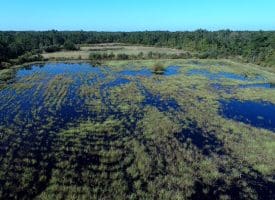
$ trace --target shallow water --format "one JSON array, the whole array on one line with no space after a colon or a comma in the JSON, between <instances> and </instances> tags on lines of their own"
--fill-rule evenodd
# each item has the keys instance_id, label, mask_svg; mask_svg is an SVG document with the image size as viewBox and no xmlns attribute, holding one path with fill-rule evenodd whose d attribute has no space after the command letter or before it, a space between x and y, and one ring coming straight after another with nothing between
<instances>
[{"instance_id":1,"label":"shallow water","mask_svg":"<svg viewBox=\"0 0 275 200\"><path fill-rule=\"evenodd\" d=\"M220 72L214 73L204 69L192 69L187 72L188 77L189 76L198 75L203 76L211 80L229 79L233 80L246 81L259 81L264 80L264 78L260 76L257 76L252 78L242 75L233 73L225 72Z\"/></svg>"},{"instance_id":2,"label":"shallow water","mask_svg":"<svg viewBox=\"0 0 275 200\"><path fill-rule=\"evenodd\" d=\"M151 71L149 69L133 70L127 69L119 72L120 75L129 76L140 76L149 77L153 75Z\"/></svg>"},{"instance_id":3,"label":"shallow water","mask_svg":"<svg viewBox=\"0 0 275 200\"><path fill-rule=\"evenodd\" d=\"M85 63L77 64L57 63L47 63L49 64L36 65L32 65L21 69L17 71L16 77L19 78L26 76L29 76L37 73L42 74L46 73L48 75L47 76L64 74L68 74L73 75L71 74L86 73L95 73L101 75L103 75L102 71L108 69L105 67L95 67Z\"/></svg>"},{"instance_id":4,"label":"shallow water","mask_svg":"<svg viewBox=\"0 0 275 200\"><path fill-rule=\"evenodd\" d=\"M94 99L101 105L102 113L96 115L100 115L107 117L111 113L115 113L119 115L115 107L111 106L112 102L109 92L112 88L128 84L134 81L140 85L139 76L151 77L153 74L149 69L133 70L128 69L118 72L114 71L107 67L95 67L89 64L76 64L54 63L50 63L43 65L34 65L20 69L16 73L11 84L0 91L0 125L21 127L26 125L30 126L40 124L41 126L49 121L55 122L54 128L63 126L68 123L82 119L92 118L96 117L93 109L89 109L85 103L85 99L89 98L89 100ZM142 108L147 105L153 106L162 111L168 111L170 107L175 109L178 105L174 100L167 100L163 99L158 95L153 95L143 87L139 87L145 99L139 106ZM99 96L92 97L88 96L84 97L79 94L82 86L88 87L88 89L95 88L95 92L99 90ZM171 66L167 70L164 76L169 76L177 74L179 67Z\"/></svg>"},{"instance_id":5,"label":"shallow water","mask_svg":"<svg viewBox=\"0 0 275 200\"><path fill-rule=\"evenodd\" d=\"M144 101L142 103L143 106L151 106L156 107L159 111L163 112L171 110L171 109L175 111L181 111L181 107L178 104L174 99L164 99L159 95L154 95L144 88L142 88L142 92L145 97Z\"/></svg>"},{"instance_id":6,"label":"shallow water","mask_svg":"<svg viewBox=\"0 0 275 200\"><path fill-rule=\"evenodd\" d=\"M224 100L221 100L220 103L221 107L220 108L220 113L223 117L231 119L251 125L255 127L268 129L269 130L275 131L275 105L267 102L242 101L238 100L232 100L228 101Z\"/></svg>"},{"instance_id":7,"label":"shallow water","mask_svg":"<svg viewBox=\"0 0 275 200\"><path fill-rule=\"evenodd\" d=\"M223 156L228 156L224 148L224 144L215 130L206 130L197 123L185 118L190 112L185 112L185 106L192 106L192 104L178 102L173 98L174 92L170 95L162 96L157 92L155 75L148 69L137 70L128 69L118 72L107 67L94 67L88 64L68 64L61 63L31 66L27 68L18 70L10 84L6 84L0 91L0 113L1 159L0 166L5 176L2 185L10 184L11 188L16 188L20 185L27 185L23 192L19 191L13 192L27 199L40 194L49 188L57 187L64 188L64 184L69 188L76 183L101 191L102 185L126 183L127 193L132 193L135 181L143 182L147 191L147 180L142 177L150 170L149 180L162 179L163 175L169 175L171 167L179 165L172 177L182 173L182 166L189 165L185 161L187 156L191 155L195 162L202 160L200 155L224 159ZM251 188L260 188L259 193L268 194L273 189L268 189L267 184L259 181L260 175L257 181L253 179L247 183L258 183ZM160 79L165 85L166 77L178 74L180 67L170 65ZM153 129L159 125L159 118L163 118L164 123L175 124L175 128L171 126L168 135L161 129ZM203 199L206 191L210 188L207 184L200 189L193 188L197 195L195 199ZM214 183L210 185L213 186L213 199L217 199L215 194L224 183ZM148 139L143 135L155 130L154 134L162 140ZM146 119L148 115L157 120L146 129ZM4 189L4 196L10 197L11 191L9 187ZM145 161L145 169L140 168L138 163L140 160ZM132 169L142 176L129 173ZM187 177L183 176L178 182L181 183ZM182 98L188 98L191 96L182 94ZM87 126L79 126L79 123L87 123ZM114 182L113 177L118 178L118 182ZM203 103L202 98L198 97L199 102ZM35 177L28 180L24 177ZM30 165L28 159L35 164ZM263 190L258 184L267 189ZM230 190L224 194L231 194ZM176 164L182 161L183 165ZM28 194L29 190L34 194ZM40 189L34 191L35 187ZM192 170L190 174L195 174Z\"/></svg>"},{"instance_id":8,"label":"shallow water","mask_svg":"<svg viewBox=\"0 0 275 200\"><path fill-rule=\"evenodd\" d=\"M129 69L123 70L119 72L120 75L129 76L135 76L133 77L137 76L150 77L154 75L154 73L149 69L144 68L144 69L137 70L133 70ZM161 75L166 76L171 76L179 74L180 67L178 66L168 66L165 70L163 74Z\"/></svg>"},{"instance_id":9,"label":"shallow water","mask_svg":"<svg viewBox=\"0 0 275 200\"><path fill-rule=\"evenodd\" d=\"M267 83L258 83L254 84L246 84L240 85L237 87L242 88L257 88L262 89L260 88L265 89L275 89L275 84Z\"/></svg>"},{"instance_id":10,"label":"shallow water","mask_svg":"<svg viewBox=\"0 0 275 200\"><path fill-rule=\"evenodd\" d=\"M118 77L120 78L118 78L113 81L111 81L102 86L101 89L105 89L118 86L130 83L131 81L129 79Z\"/></svg>"},{"instance_id":11,"label":"shallow water","mask_svg":"<svg viewBox=\"0 0 275 200\"><path fill-rule=\"evenodd\" d=\"M234 85L223 85L219 83L214 83L210 86L215 90L220 91L224 91L229 94L233 93L235 90L240 89L264 89L271 90L275 89L275 84L265 83L246 84Z\"/></svg>"},{"instance_id":12,"label":"shallow water","mask_svg":"<svg viewBox=\"0 0 275 200\"><path fill-rule=\"evenodd\" d=\"M178 66L168 66L165 71L163 75L166 76L171 76L179 74L180 67Z\"/></svg>"}]
</instances>

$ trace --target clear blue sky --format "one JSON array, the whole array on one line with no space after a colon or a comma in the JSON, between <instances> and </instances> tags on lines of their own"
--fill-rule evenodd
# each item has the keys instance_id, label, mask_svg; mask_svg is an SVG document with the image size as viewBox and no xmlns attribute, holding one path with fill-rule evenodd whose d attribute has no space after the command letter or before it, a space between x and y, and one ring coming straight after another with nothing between
<instances>
[{"instance_id":1,"label":"clear blue sky","mask_svg":"<svg viewBox=\"0 0 275 200\"><path fill-rule=\"evenodd\" d=\"M223 29L242 30L275 30L275 0L1 0L0 23L0 30L47 30L51 29L64 30L86 30L109 31L129 31L152 30L168 30L172 31L183 30L193 30L201 28L211 30Z\"/></svg>"}]
</instances>

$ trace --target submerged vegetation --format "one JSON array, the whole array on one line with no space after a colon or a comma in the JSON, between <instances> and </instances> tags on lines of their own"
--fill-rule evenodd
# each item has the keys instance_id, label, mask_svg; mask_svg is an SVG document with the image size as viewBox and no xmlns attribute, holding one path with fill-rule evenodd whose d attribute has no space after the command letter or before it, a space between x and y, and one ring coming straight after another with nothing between
<instances>
[{"instance_id":1,"label":"submerged vegetation","mask_svg":"<svg viewBox=\"0 0 275 200\"><path fill-rule=\"evenodd\" d=\"M49 63L19 68L0 70L0 199L176 199L275 199L275 165L274 161L275 147L275 130L265 125L270 124L274 127L274 110L275 106L274 91L263 88L245 88L238 85L274 83L274 73L253 65L242 64L226 60L200 60L184 59L142 60L137 61L123 60L102 61L104 65L96 67L89 64ZM224 108L221 101L244 104L253 101L262 106L268 105L271 109L262 109L262 116L236 113L225 115L222 111L229 112L231 107ZM154 71L163 72L161 76L155 75ZM195 70L205 73L191 73ZM248 107L252 110L253 102Z\"/></svg>"}]
</instances>

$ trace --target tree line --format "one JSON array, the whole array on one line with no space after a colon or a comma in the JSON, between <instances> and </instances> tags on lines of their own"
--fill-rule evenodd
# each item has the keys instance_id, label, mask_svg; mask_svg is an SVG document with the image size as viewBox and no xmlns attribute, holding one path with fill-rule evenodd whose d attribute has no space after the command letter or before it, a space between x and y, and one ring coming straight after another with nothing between
<instances>
[{"instance_id":1,"label":"tree line","mask_svg":"<svg viewBox=\"0 0 275 200\"><path fill-rule=\"evenodd\" d=\"M203 30L180 32L156 31L132 32L96 32L74 31L59 31L54 30L50 31L25 31L21 32L17 31L4 31L0 32L0 61L1 65L26 54L36 55L44 51L51 52L59 50L61 47L70 50L77 50L76 44L120 43L135 44L163 47L170 47L193 52L200 52L202 58L215 58L219 57L226 58L234 56L240 56L248 62L254 62L252 63L275 65L275 55L274 51L275 47L275 31L232 31L228 30L214 31L214 32Z\"/></svg>"}]
</instances>

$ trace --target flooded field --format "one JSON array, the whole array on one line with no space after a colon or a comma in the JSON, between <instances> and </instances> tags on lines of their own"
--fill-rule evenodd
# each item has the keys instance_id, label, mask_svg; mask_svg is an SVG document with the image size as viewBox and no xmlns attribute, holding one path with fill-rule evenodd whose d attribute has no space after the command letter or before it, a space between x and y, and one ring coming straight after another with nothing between
<instances>
[{"instance_id":1,"label":"flooded field","mask_svg":"<svg viewBox=\"0 0 275 200\"><path fill-rule=\"evenodd\" d=\"M214 73L207 70L201 69L193 69L189 71L188 70L188 75L198 75L206 77L212 80L229 79L243 81L259 81L264 80L263 77L258 76L254 77L247 77L247 76L234 73L226 72L222 72Z\"/></svg>"},{"instance_id":2,"label":"flooded field","mask_svg":"<svg viewBox=\"0 0 275 200\"><path fill-rule=\"evenodd\" d=\"M95 67L89 64L68 64L62 63L60 64L48 64L40 66L31 66L17 71L14 77L8 81L12 83L5 86L0 92L1 99L0 100L0 111L1 125L9 125L22 124L32 126L35 121L42 123L42 121L51 118L60 124L61 127L72 121L78 120L82 118L94 117L95 109L105 109L106 114L115 112L112 104L113 104L110 94L113 88L128 85L136 88L144 99L143 102L128 102L131 103L136 103L139 107L143 108L148 104L154 104L158 105L163 104L162 111L168 111L168 107L164 104L166 100L161 100L160 96L152 94L144 88L139 78L146 77L151 77L155 75L149 69L133 70L127 69L115 72L108 67ZM177 68L173 66L167 68L163 76L177 75ZM101 106L96 107L88 104L93 101ZM98 115L105 115L103 112ZM88 96L87 92L92 92ZM167 100L168 105L171 100Z\"/></svg>"},{"instance_id":3,"label":"flooded field","mask_svg":"<svg viewBox=\"0 0 275 200\"><path fill-rule=\"evenodd\" d=\"M242 101L235 100L232 100L228 101L221 101L222 109L221 107L221 112L225 117L246 123L246 124L250 124L257 127L269 129L275 131L275 105L273 104L268 103L264 102Z\"/></svg>"},{"instance_id":4,"label":"flooded field","mask_svg":"<svg viewBox=\"0 0 275 200\"><path fill-rule=\"evenodd\" d=\"M275 170L274 156L275 150L275 102L272 82L275 75L267 72L260 74L257 69L251 74L236 70L231 63L225 63L224 71L217 71L218 67L209 70L214 63L196 61L178 62L172 60L165 64L165 72L160 75L154 74L150 63L124 64L115 67L111 64L96 67L86 63L49 63L7 70L0 72L0 198L11 199L19 196L25 199L65 198L64 194L70 196L102 198L102 194L109 198L114 194L122 199L182 198L201 199L205 197L222 198L232 198L269 199L274 197L275 182L274 178ZM174 187L177 192L171 192L168 187Z\"/></svg>"}]
</instances>

